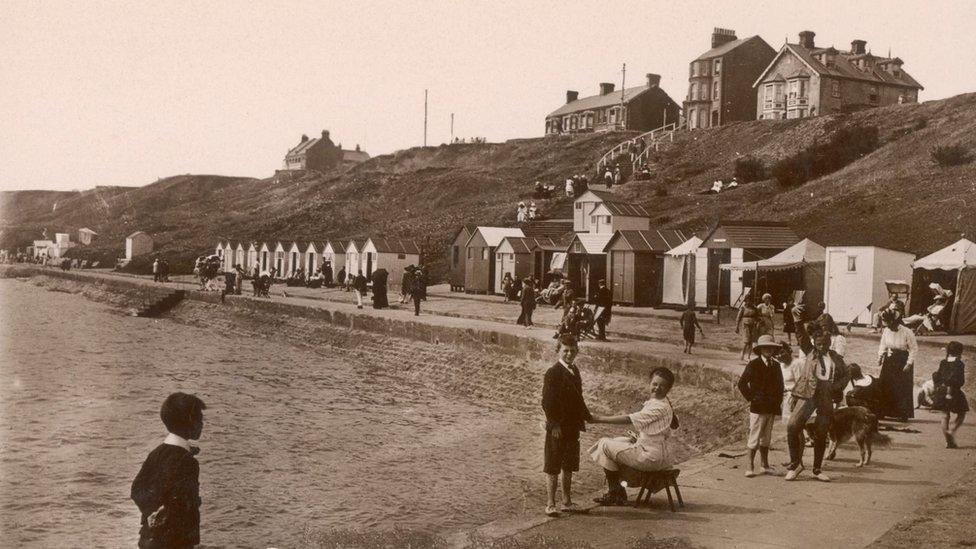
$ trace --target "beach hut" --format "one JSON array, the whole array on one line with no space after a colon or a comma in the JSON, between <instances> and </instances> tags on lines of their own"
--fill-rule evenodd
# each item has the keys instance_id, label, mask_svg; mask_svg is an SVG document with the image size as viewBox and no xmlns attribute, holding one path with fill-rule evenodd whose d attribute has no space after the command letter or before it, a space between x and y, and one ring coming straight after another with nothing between
<instances>
[{"instance_id":1,"label":"beach hut","mask_svg":"<svg viewBox=\"0 0 976 549\"><path fill-rule=\"evenodd\" d=\"M406 267L419 265L421 261L421 251L419 246L415 241L380 238L370 238L365 242L361 255L361 267L369 278L375 270L381 268L386 269L391 278L389 286L393 286L394 282L399 280Z\"/></svg>"},{"instance_id":2,"label":"beach hut","mask_svg":"<svg viewBox=\"0 0 976 549\"><path fill-rule=\"evenodd\" d=\"M273 260L272 267L275 271L275 278L282 278L286 276L287 258L286 244L278 240L275 244L273 251Z\"/></svg>"},{"instance_id":3,"label":"beach hut","mask_svg":"<svg viewBox=\"0 0 976 549\"><path fill-rule=\"evenodd\" d=\"M600 279L606 280L607 262L606 245L614 235L610 234L576 233L567 248L565 274L579 297L591 299L595 294Z\"/></svg>"},{"instance_id":4,"label":"beach hut","mask_svg":"<svg viewBox=\"0 0 976 549\"><path fill-rule=\"evenodd\" d=\"M929 289L929 284L934 283L953 292L953 297L942 316L946 329L952 334L976 333L976 243L964 238L914 262L913 267L911 301L909 309L912 314L923 312L933 301L933 294Z\"/></svg>"},{"instance_id":5,"label":"beach hut","mask_svg":"<svg viewBox=\"0 0 976 549\"><path fill-rule=\"evenodd\" d=\"M222 240L217 243L214 253L216 255L223 261L225 247L227 243Z\"/></svg>"},{"instance_id":6,"label":"beach hut","mask_svg":"<svg viewBox=\"0 0 976 549\"><path fill-rule=\"evenodd\" d=\"M617 201L607 201L594 205L590 215L590 232L597 234L613 234L617 231L624 230L650 230L650 217L646 209L640 205Z\"/></svg>"},{"instance_id":7,"label":"beach hut","mask_svg":"<svg viewBox=\"0 0 976 549\"><path fill-rule=\"evenodd\" d=\"M536 266L536 260L545 265L545 252L550 250L550 258L552 252L560 248L558 244L550 238L514 237L504 237L495 250L496 263L494 286L494 293L503 293L502 282L506 273L510 274L517 283L521 284L521 280L527 277L536 278L536 274L539 270ZM539 281L543 280L540 274ZM562 250L566 249L564 244Z\"/></svg>"},{"instance_id":8,"label":"beach hut","mask_svg":"<svg viewBox=\"0 0 976 549\"><path fill-rule=\"evenodd\" d=\"M694 272L695 266L696 252L703 240L697 236L693 236L665 253L663 261L662 292L662 305L684 307L690 304L694 304L695 277Z\"/></svg>"},{"instance_id":9,"label":"beach hut","mask_svg":"<svg viewBox=\"0 0 976 549\"><path fill-rule=\"evenodd\" d=\"M719 266L724 263L739 263L768 258L781 252L800 241L800 239L787 224L776 222L746 221L726 221L720 223L706 235L696 252L695 279L695 304L700 307L737 306L742 299L744 288L752 286L752 273L741 271L722 271Z\"/></svg>"},{"instance_id":10,"label":"beach hut","mask_svg":"<svg viewBox=\"0 0 976 549\"><path fill-rule=\"evenodd\" d=\"M912 266L915 256L909 253L875 246L827 246L826 253L824 299L826 310L838 323L859 324L869 324L874 316L888 301L888 292L886 282L898 281L911 287Z\"/></svg>"},{"instance_id":11,"label":"beach hut","mask_svg":"<svg viewBox=\"0 0 976 549\"><path fill-rule=\"evenodd\" d=\"M656 230L619 230L613 233L605 248L606 255L607 285L611 290L614 302L638 306L660 306L663 300L663 277L665 253L686 241L689 236L684 231L673 229L658 229ZM596 208L605 207L606 203Z\"/></svg>"},{"instance_id":12,"label":"beach hut","mask_svg":"<svg viewBox=\"0 0 976 549\"><path fill-rule=\"evenodd\" d=\"M446 258L448 271L447 276L451 291L462 291L464 287L465 269L465 247L467 242L476 229L475 225L468 224L460 227L449 244Z\"/></svg>"},{"instance_id":13,"label":"beach hut","mask_svg":"<svg viewBox=\"0 0 976 549\"><path fill-rule=\"evenodd\" d=\"M260 271L264 272L268 271L272 268L274 247L270 245L266 242L262 242L258 250L258 258Z\"/></svg>"},{"instance_id":14,"label":"beach hut","mask_svg":"<svg viewBox=\"0 0 976 549\"><path fill-rule=\"evenodd\" d=\"M360 252L364 246L365 242L361 240L349 240L345 250L345 267L347 278L356 276L361 273L360 262Z\"/></svg>"},{"instance_id":15,"label":"beach hut","mask_svg":"<svg viewBox=\"0 0 976 549\"><path fill-rule=\"evenodd\" d=\"M303 241L292 241L288 249L287 262L287 272L289 276L293 275L297 270L304 267L304 253L307 246L307 243Z\"/></svg>"},{"instance_id":16,"label":"beach hut","mask_svg":"<svg viewBox=\"0 0 976 549\"><path fill-rule=\"evenodd\" d=\"M126 238L125 245L125 251L126 255L125 259L130 260L136 256L153 252L153 238L143 231L138 231L131 234Z\"/></svg>"},{"instance_id":17,"label":"beach hut","mask_svg":"<svg viewBox=\"0 0 976 549\"><path fill-rule=\"evenodd\" d=\"M307 243L304 249L303 264L306 274L309 275L313 274L318 271L321 266L320 247L316 242L312 241Z\"/></svg>"},{"instance_id":18,"label":"beach hut","mask_svg":"<svg viewBox=\"0 0 976 549\"><path fill-rule=\"evenodd\" d=\"M496 264L495 250L504 238L510 236L521 237L525 234L518 228L490 227L478 226L465 245L466 258L464 292L469 293L492 293L494 285Z\"/></svg>"},{"instance_id":19,"label":"beach hut","mask_svg":"<svg viewBox=\"0 0 976 549\"><path fill-rule=\"evenodd\" d=\"M606 201L620 200L612 192L592 190L588 190L574 200L573 221L573 231L578 233L591 231L591 214L596 206Z\"/></svg>"},{"instance_id":20,"label":"beach hut","mask_svg":"<svg viewBox=\"0 0 976 549\"><path fill-rule=\"evenodd\" d=\"M333 281L337 281L338 274L340 270L345 269L346 256L345 251L349 243L348 241L340 240L330 240L325 243L323 251L323 263L330 263L333 270L333 277L335 277Z\"/></svg>"},{"instance_id":21,"label":"beach hut","mask_svg":"<svg viewBox=\"0 0 976 549\"><path fill-rule=\"evenodd\" d=\"M235 251L236 247L234 243L230 241L227 241L224 247L222 259L223 261L222 263L224 271L229 271L233 270L235 257Z\"/></svg>"},{"instance_id":22,"label":"beach hut","mask_svg":"<svg viewBox=\"0 0 976 549\"><path fill-rule=\"evenodd\" d=\"M239 265L246 270L247 266L247 257L246 253L247 251L243 242L238 242L235 247L234 262L235 265Z\"/></svg>"},{"instance_id":23,"label":"beach hut","mask_svg":"<svg viewBox=\"0 0 976 549\"><path fill-rule=\"evenodd\" d=\"M248 246L247 253L246 268L249 276L253 270L255 266L259 264L259 247L257 242L251 241Z\"/></svg>"}]
</instances>

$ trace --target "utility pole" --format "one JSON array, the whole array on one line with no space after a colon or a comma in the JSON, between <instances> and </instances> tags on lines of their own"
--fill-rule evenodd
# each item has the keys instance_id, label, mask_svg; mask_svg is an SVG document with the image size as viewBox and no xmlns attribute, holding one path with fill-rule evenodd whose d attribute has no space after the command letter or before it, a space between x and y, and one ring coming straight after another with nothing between
<instances>
[{"instance_id":1,"label":"utility pole","mask_svg":"<svg viewBox=\"0 0 976 549\"><path fill-rule=\"evenodd\" d=\"M428 111L428 91L429 90L425 89L424 104L424 129L423 146L426 147L427 145L427 133Z\"/></svg>"},{"instance_id":2,"label":"utility pole","mask_svg":"<svg viewBox=\"0 0 976 549\"><path fill-rule=\"evenodd\" d=\"M450 143L453 143L454 139L454 113L451 113L450 118Z\"/></svg>"},{"instance_id":3,"label":"utility pole","mask_svg":"<svg viewBox=\"0 0 976 549\"><path fill-rule=\"evenodd\" d=\"M622 77L621 94L620 107L621 129L627 129L624 121L625 103L625 95L624 91L626 86L626 63L623 63L622 70Z\"/></svg>"}]
</instances>

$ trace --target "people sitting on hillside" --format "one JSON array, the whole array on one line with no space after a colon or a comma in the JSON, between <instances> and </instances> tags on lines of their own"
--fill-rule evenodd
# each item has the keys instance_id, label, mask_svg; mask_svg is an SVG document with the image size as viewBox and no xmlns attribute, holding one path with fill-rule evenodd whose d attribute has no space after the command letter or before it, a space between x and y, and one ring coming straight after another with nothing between
<instances>
[{"instance_id":1,"label":"people sitting on hillside","mask_svg":"<svg viewBox=\"0 0 976 549\"><path fill-rule=\"evenodd\" d=\"M642 181L650 179L650 171L646 163L642 162L638 167L634 175L634 180Z\"/></svg>"},{"instance_id":2,"label":"people sitting on hillside","mask_svg":"<svg viewBox=\"0 0 976 549\"><path fill-rule=\"evenodd\" d=\"M530 203L528 210L528 220L532 221L537 219L538 209L534 201Z\"/></svg>"},{"instance_id":3,"label":"people sitting on hillside","mask_svg":"<svg viewBox=\"0 0 976 549\"><path fill-rule=\"evenodd\" d=\"M718 194L722 192L723 188L723 182L720 180L715 180L709 192L713 194Z\"/></svg>"},{"instance_id":4,"label":"people sitting on hillside","mask_svg":"<svg viewBox=\"0 0 976 549\"><path fill-rule=\"evenodd\" d=\"M533 198L538 199L550 199L555 191L555 186L547 184L548 185L543 185L540 181L536 181L533 193Z\"/></svg>"},{"instance_id":5,"label":"people sitting on hillside","mask_svg":"<svg viewBox=\"0 0 976 549\"><path fill-rule=\"evenodd\" d=\"M733 177L731 181L726 185L725 190L731 190L736 188L740 185L739 184L736 177Z\"/></svg>"},{"instance_id":6,"label":"people sitting on hillside","mask_svg":"<svg viewBox=\"0 0 976 549\"><path fill-rule=\"evenodd\" d=\"M575 196L574 182L572 178L567 178L565 182L565 193L566 197L570 197L571 198Z\"/></svg>"}]
</instances>

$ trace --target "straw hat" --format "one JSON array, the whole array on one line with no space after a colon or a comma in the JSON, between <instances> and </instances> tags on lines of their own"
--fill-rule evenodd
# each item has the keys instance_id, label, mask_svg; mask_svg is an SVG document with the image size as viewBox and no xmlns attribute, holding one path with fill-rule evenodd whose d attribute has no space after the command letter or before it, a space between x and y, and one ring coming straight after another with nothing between
<instances>
[{"instance_id":1,"label":"straw hat","mask_svg":"<svg viewBox=\"0 0 976 549\"><path fill-rule=\"evenodd\" d=\"M775 341L773 337L767 334L763 334L765 335L761 335L753 346L753 351L757 352L764 347L778 349L780 348L780 344Z\"/></svg>"}]
</instances>

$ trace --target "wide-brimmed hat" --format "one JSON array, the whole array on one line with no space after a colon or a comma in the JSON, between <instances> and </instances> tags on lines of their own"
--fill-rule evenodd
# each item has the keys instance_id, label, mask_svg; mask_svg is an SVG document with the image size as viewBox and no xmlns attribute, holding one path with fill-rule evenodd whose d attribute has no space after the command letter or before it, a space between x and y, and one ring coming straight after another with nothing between
<instances>
[{"instance_id":1,"label":"wide-brimmed hat","mask_svg":"<svg viewBox=\"0 0 976 549\"><path fill-rule=\"evenodd\" d=\"M758 351L763 347L779 349L782 346L774 340L773 336L766 334L761 335L753 346L753 351Z\"/></svg>"}]
</instances>

